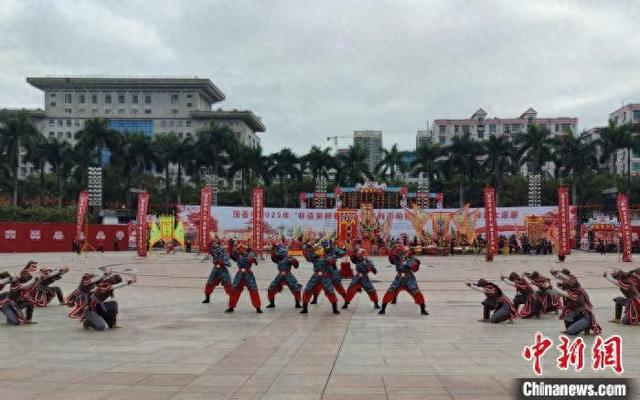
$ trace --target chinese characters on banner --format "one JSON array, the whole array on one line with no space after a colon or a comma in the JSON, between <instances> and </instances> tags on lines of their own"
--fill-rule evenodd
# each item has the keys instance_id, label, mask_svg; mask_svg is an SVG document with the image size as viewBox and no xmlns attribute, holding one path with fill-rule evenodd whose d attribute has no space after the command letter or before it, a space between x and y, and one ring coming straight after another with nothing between
<instances>
[{"instance_id":1,"label":"chinese characters on banner","mask_svg":"<svg viewBox=\"0 0 640 400\"><path fill-rule=\"evenodd\" d=\"M618 335L613 335L605 340L600 336L596 337L593 344L590 349L592 354L591 361L591 366L594 371L605 370L607 367L612 369L618 375L622 374L624 370L622 359L622 338ZM576 372L583 371L585 364L585 354L586 344L581 336L572 341L568 336L562 335L559 336L560 344L556 347L560 354L556 360L556 365L559 370L568 370L571 365ZM525 347L522 354L523 358L528 361L533 361L533 370L536 375L543 375L542 359L546 352L552 348L553 342L550 338L544 337L542 333L538 332L535 335L534 344Z\"/></svg>"},{"instance_id":2,"label":"chinese characters on banner","mask_svg":"<svg viewBox=\"0 0 640 400\"><path fill-rule=\"evenodd\" d=\"M210 241L210 236L209 232L210 228L210 214L212 198L212 188L206 186L201 189L200 206L200 212L198 236L199 240L199 252L208 252Z\"/></svg>"},{"instance_id":3,"label":"chinese characters on banner","mask_svg":"<svg viewBox=\"0 0 640 400\"><path fill-rule=\"evenodd\" d=\"M486 187L484 190L485 216L486 228L487 252L486 257L486 261L493 261L493 257L497 252L497 248L498 244L497 240L498 232L496 211L495 196L495 190L491 187Z\"/></svg>"},{"instance_id":4,"label":"chinese characters on banner","mask_svg":"<svg viewBox=\"0 0 640 400\"><path fill-rule=\"evenodd\" d=\"M569 213L569 199L568 188L564 186L558 187L558 255L561 260L567 255L570 254L570 236Z\"/></svg>"},{"instance_id":5,"label":"chinese characters on banner","mask_svg":"<svg viewBox=\"0 0 640 400\"><path fill-rule=\"evenodd\" d=\"M622 262L631 262L631 245L632 239L630 219L629 213L628 200L626 195L620 194L617 197L617 209L619 217L620 223L622 251Z\"/></svg>"},{"instance_id":6,"label":"chinese characters on banner","mask_svg":"<svg viewBox=\"0 0 640 400\"><path fill-rule=\"evenodd\" d=\"M264 245L263 246L264 232L264 193L262 188L258 187L253 189L253 199L252 203L253 209L253 224L252 228L253 248L255 252L262 252Z\"/></svg>"},{"instance_id":7,"label":"chinese characters on banner","mask_svg":"<svg viewBox=\"0 0 640 400\"><path fill-rule=\"evenodd\" d=\"M87 191L83 191L79 193L77 209L76 222L76 233L75 240L80 240L82 233L82 227L87 209L88 205L88 201L89 195Z\"/></svg>"},{"instance_id":8,"label":"chinese characters on banner","mask_svg":"<svg viewBox=\"0 0 640 400\"><path fill-rule=\"evenodd\" d=\"M146 218L147 214L149 197L149 192L140 192L138 195L137 224L136 241L137 239L137 254L142 257L146 256L147 250L147 242L146 238L147 228L147 222Z\"/></svg>"},{"instance_id":9,"label":"chinese characters on banner","mask_svg":"<svg viewBox=\"0 0 640 400\"><path fill-rule=\"evenodd\" d=\"M336 241L338 245L342 245L347 242L351 242L355 238L357 234L358 218L358 210L341 209L337 211L338 219L338 232Z\"/></svg>"}]
</instances>

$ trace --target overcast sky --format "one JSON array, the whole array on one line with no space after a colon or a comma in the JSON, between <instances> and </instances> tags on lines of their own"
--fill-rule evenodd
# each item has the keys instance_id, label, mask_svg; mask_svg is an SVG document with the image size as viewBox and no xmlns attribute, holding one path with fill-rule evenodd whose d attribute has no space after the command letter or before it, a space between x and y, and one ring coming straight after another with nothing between
<instances>
[{"instance_id":1,"label":"overcast sky","mask_svg":"<svg viewBox=\"0 0 640 400\"><path fill-rule=\"evenodd\" d=\"M60 75L195 76L210 78L228 97L216 107L250 109L263 119L268 131L261 135L264 149L270 153L286 146L301 154L313 144L327 145L326 136L351 135L354 129L383 129L385 147L397 142L404 150L415 147L415 133L437 118L468 118L479 106L495 117L513 117L533 106L541 116L578 116L581 130L604 123L609 113L625 102L640 101L640 1L571 1L365 1L361 0L273 1L143 1L125 0L95 1L41 1L1 0L0 13L0 107L43 106L42 93L26 84L25 76Z\"/></svg>"}]
</instances>

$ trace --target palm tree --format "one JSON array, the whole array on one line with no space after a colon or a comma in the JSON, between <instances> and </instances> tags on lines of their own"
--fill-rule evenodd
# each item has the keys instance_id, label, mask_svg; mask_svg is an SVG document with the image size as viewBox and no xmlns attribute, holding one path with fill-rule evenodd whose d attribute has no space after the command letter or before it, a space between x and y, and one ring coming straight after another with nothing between
<instances>
[{"instance_id":1,"label":"palm tree","mask_svg":"<svg viewBox=\"0 0 640 400\"><path fill-rule=\"evenodd\" d=\"M354 186L356 183L364 181L366 179L372 179L372 175L367 162L367 152L360 146L350 146L347 151L347 152L338 156L338 165L336 177L337 183L348 186Z\"/></svg>"},{"instance_id":2,"label":"palm tree","mask_svg":"<svg viewBox=\"0 0 640 400\"><path fill-rule=\"evenodd\" d=\"M335 167L335 158L331 154L331 148L328 147L321 150L318 146L314 145L307 154L302 157L302 160L309 169L312 175L314 180L320 176L328 177L328 171Z\"/></svg>"},{"instance_id":3,"label":"palm tree","mask_svg":"<svg viewBox=\"0 0 640 400\"><path fill-rule=\"evenodd\" d=\"M26 160L34 165L39 170L39 196L40 206L44 205L45 179L46 174L47 156L51 141L46 139L44 136L40 135L27 149Z\"/></svg>"},{"instance_id":4,"label":"palm tree","mask_svg":"<svg viewBox=\"0 0 640 400\"><path fill-rule=\"evenodd\" d=\"M284 148L280 152L272 154L271 156L273 164L271 168L270 174L278 178L283 198L283 207L287 208L289 195L288 190L288 182L293 179L298 180L302 179L302 174L300 166L300 159L288 148Z\"/></svg>"},{"instance_id":5,"label":"palm tree","mask_svg":"<svg viewBox=\"0 0 640 400\"><path fill-rule=\"evenodd\" d=\"M75 133L76 140L78 138L77 146L87 152L90 157L90 161L96 166L103 166L103 153L104 149L108 149L112 153L120 150L123 143L123 135L119 132L113 129L109 128L107 120L102 118L93 118L87 120L83 129Z\"/></svg>"},{"instance_id":6,"label":"palm tree","mask_svg":"<svg viewBox=\"0 0 640 400\"><path fill-rule=\"evenodd\" d=\"M396 178L396 172L404 173L408 171L408 166L404 159L407 153L398 150L397 144L394 144L390 150L382 149L382 160L376 164L375 169L376 173L383 177L388 176L392 179Z\"/></svg>"},{"instance_id":7,"label":"palm tree","mask_svg":"<svg viewBox=\"0 0 640 400\"><path fill-rule=\"evenodd\" d=\"M194 141L189 137L177 144L175 148L175 156L173 160L177 166L176 186L177 194L176 203L181 205L182 198L183 176L183 171L188 171L189 167L193 162L196 156Z\"/></svg>"},{"instance_id":8,"label":"palm tree","mask_svg":"<svg viewBox=\"0 0 640 400\"><path fill-rule=\"evenodd\" d=\"M558 137L554 141L554 152L555 158L554 162L558 171L559 177L568 178L572 179L572 196L574 205L578 205L578 187L582 185L584 176L588 173L596 170L598 165L596 144L590 140L590 136L587 132L583 132L577 137L571 134Z\"/></svg>"},{"instance_id":9,"label":"palm tree","mask_svg":"<svg viewBox=\"0 0 640 400\"><path fill-rule=\"evenodd\" d=\"M483 154L483 146L471 138L470 133L466 133L462 136L454 136L451 144L445 148L445 152L448 156L446 163L448 172L458 176L459 186L459 202L461 208L465 203L465 187L467 179L476 175L480 170L480 164L478 160Z\"/></svg>"},{"instance_id":10,"label":"palm tree","mask_svg":"<svg viewBox=\"0 0 640 400\"><path fill-rule=\"evenodd\" d=\"M175 133L172 132L167 134L156 135L154 136L152 145L156 158L157 164L155 169L159 172L164 172L165 178L164 176L165 185L164 189L165 193L165 202L169 202L169 189L171 181L170 176L170 164L174 162L177 155L176 153L180 140Z\"/></svg>"},{"instance_id":11,"label":"palm tree","mask_svg":"<svg viewBox=\"0 0 640 400\"><path fill-rule=\"evenodd\" d=\"M191 166L192 172L200 174L200 167L207 167L211 169L212 173L220 177L227 175L227 168L230 162L229 155L233 153L234 149L238 147L236 136L228 127L211 122L208 127L198 132L195 146L196 154L196 158ZM197 182L201 181L198 176Z\"/></svg>"},{"instance_id":12,"label":"palm tree","mask_svg":"<svg viewBox=\"0 0 640 400\"><path fill-rule=\"evenodd\" d=\"M138 188L142 188L143 184L143 178L148 172L152 170L153 166L158 164L151 138L141 133L136 132L128 134L124 136L124 142L121 153L114 154L114 158L118 160L125 168L127 178L129 184L131 182L130 177L133 177L133 182Z\"/></svg>"},{"instance_id":13,"label":"palm tree","mask_svg":"<svg viewBox=\"0 0 640 400\"><path fill-rule=\"evenodd\" d=\"M2 114L0 117L0 154L11 172L13 180L13 205L17 207L18 201L18 189L19 183L18 176L20 164L20 154L21 150L31 148L33 144L42 136L33 123L32 119L28 112L24 111L14 113Z\"/></svg>"},{"instance_id":14,"label":"palm tree","mask_svg":"<svg viewBox=\"0 0 640 400\"><path fill-rule=\"evenodd\" d=\"M442 163L437 160L443 155L443 149L438 144L424 143L416 148L416 157L412 165L416 172L424 174L432 182L442 176Z\"/></svg>"},{"instance_id":15,"label":"palm tree","mask_svg":"<svg viewBox=\"0 0 640 400\"><path fill-rule=\"evenodd\" d=\"M52 138L49 141L46 154L46 160L52 167L53 171L56 175L57 187L57 202L58 208L62 207L65 194L65 184L69 175L76 164L75 160L76 158L73 147L69 143Z\"/></svg>"},{"instance_id":16,"label":"palm tree","mask_svg":"<svg viewBox=\"0 0 640 400\"><path fill-rule=\"evenodd\" d=\"M230 157L231 161L227 174L228 178L233 179L239 172L241 180L241 197L242 205L246 205L246 184L251 178L251 174L255 164L254 158L256 155L254 149L242 143L238 142L236 147Z\"/></svg>"},{"instance_id":17,"label":"palm tree","mask_svg":"<svg viewBox=\"0 0 640 400\"><path fill-rule=\"evenodd\" d=\"M532 168L530 173L542 174L545 163L553 159L552 151L553 145L553 140L551 132L545 127L534 124L528 126L527 133L519 137L516 142L519 147L519 151L515 154L520 160L521 165L527 162L531 164Z\"/></svg>"},{"instance_id":18,"label":"palm tree","mask_svg":"<svg viewBox=\"0 0 640 400\"><path fill-rule=\"evenodd\" d=\"M613 157L613 166L614 172L617 165L618 159L618 150L626 149L627 159L627 193L630 189L631 164L630 160L631 156L631 151L638 151L639 147L638 138L632 134L631 124L618 125L614 120L609 120L608 125L600 130L600 138L599 143L602 149L601 162L610 161Z\"/></svg>"},{"instance_id":19,"label":"palm tree","mask_svg":"<svg viewBox=\"0 0 640 400\"><path fill-rule=\"evenodd\" d=\"M489 177L490 183L496 190L496 205L500 206L500 193L505 174L513 173L515 169L512 158L513 152L513 147L506 136L500 136L490 135L487 141L483 143L484 151L486 157L483 163L484 168Z\"/></svg>"}]
</instances>

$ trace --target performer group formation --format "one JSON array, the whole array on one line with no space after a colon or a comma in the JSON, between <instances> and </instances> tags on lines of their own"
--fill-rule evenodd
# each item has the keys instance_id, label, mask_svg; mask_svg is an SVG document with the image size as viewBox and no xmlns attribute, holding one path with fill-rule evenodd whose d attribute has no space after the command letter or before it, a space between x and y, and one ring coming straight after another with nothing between
<instances>
[{"instance_id":1,"label":"performer group formation","mask_svg":"<svg viewBox=\"0 0 640 400\"><path fill-rule=\"evenodd\" d=\"M292 294L295 308L303 314L310 313L310 304L316 304L321 292L326 296L334 314L340 314L336 292L344 300L341 309L347 309L357 293L364 291L379 314L385 314L389 304L395 304L399 293L404 290L411 296L423 315L429 315L423 295L416 278L421 263L409 247L399 244L394 246L388 256L389 263L395 267L396 275L380 302L375 288L369 276L378 272L365 250L357 246L349 251L336 245L329 240L314 241L303 245L303 257L313 265L313 273L304 287L296 278L293 270L299 267L298 259L289 255L288 247L283 244L273 245L270 254L271 261L276 265L276 275L267 289L268 308L276 307L276 297L286 286ZM81 322L84 328L100 331L110 328L117 328L118 303L113 299L115 290L134 284L137 280L135 276L111 271L83 274L78 287L65 298L61 289L52 285L70 271L66 267L61 269L39 268L37 261L30 261L16 277L7 272L0 273L0 309L10 325L34 324L33 316L36 308L48 306L56 297L60 304L71 308L67 316ZM564 324L564 333L571 335L600 333L603 329L596 319L589 296L575 275L567 269L550 271L551 278L536 271L520 273L513 272L507 276L501 276L499 281L516 290L514 298L510 299L497 284L486 279L465 282L468 287L483 293L481 321L491 323L512 322L519 318L539 318L548 313L557 313ZM209 257L213 265L204 288L204 303L209 303L215 288L221 286L228 298L227 314L234 312L243 290L247 289L251 302L257 313L263 313L261 300L252 267L259 264L257 255L243 242L223 244L217 239L210 244ZM621 270L605 271L602 276L620 289L622 296L614 298L614 317L610 322L636 326L640 321L640 268L625 272ZM342 277L337 264L342 260L341 264L354 263L355 272L347 288L342 285ZM232 262L237 265L237 271L231 279Z\"/></svg>"}]
</instances>

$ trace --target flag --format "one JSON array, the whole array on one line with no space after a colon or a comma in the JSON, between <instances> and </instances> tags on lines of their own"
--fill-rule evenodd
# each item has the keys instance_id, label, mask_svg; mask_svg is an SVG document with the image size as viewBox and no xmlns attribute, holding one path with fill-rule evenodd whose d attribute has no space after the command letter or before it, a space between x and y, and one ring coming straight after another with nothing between
<instances>
[{"instance_id":1,"label":"flag","mask_svg":"<svg viewBox=\"0 0 640 400\"><path fill-rule=\"evenodd\" d=\"M185 240L185 236L184 227L182 221L179 221L174 231L174 238L180 245L184 245Z\"/></svg>"},{"instance_id":2,"label":"flag","mask_svg":"<svg viewBox=\"0 0 640 400\"><path fill-rule=\"evenodd\" d=\"M152 248L156 242L158 242L162 237L161 232L156 223L152 222L151 223L151 229L149 243L149 247Z\"/></svg>"}]
</instances>

